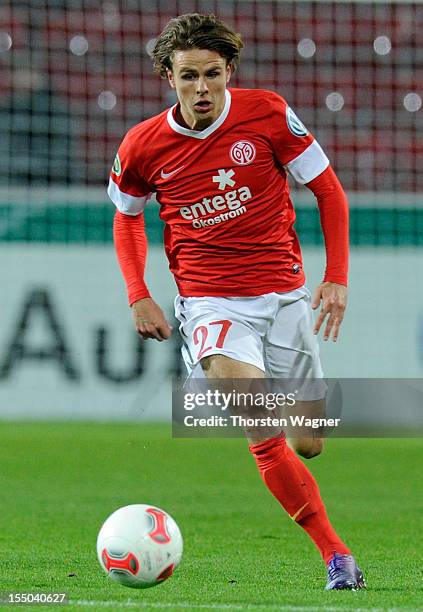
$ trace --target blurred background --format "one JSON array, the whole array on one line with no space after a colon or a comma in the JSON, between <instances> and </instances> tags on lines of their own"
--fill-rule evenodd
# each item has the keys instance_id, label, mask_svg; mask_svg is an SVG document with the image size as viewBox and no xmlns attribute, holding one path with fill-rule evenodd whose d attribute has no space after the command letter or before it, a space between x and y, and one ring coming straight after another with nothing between
<instances>
[{"instance_id":1,"label":"blurred background","mask_svg":"<svg viewBox=\"0 0 423 612\"><path fill-rule=\"evenodd\" d=\"M113 206L105 194L109 171L122 136L133 125L171 106L176 101L166 82L153 72L150 55L156 37L170 18L186 12L214 12L243 35L245 46L233 86L270 89L282 94L325 149L348 194L351 206L351 298L339 343L322 347L324 371L330 377L422 378L423 370L423 215L422 190L423 4L419 2L328 2L157 0L102 1L86 0L2 0L0 12L0 418L161 419L170 414L172 377L184 376L176 326L172 338L165 343L141 342L134 332L112 243ZM324 251L317 208L307 189L291 185L310 290L319 283L324 271ZM162 228L156 201L149 202L146 212L149 240L148 281L153 297L172 318L175 289L162 250Z\"/></svg>"}]
</instances>

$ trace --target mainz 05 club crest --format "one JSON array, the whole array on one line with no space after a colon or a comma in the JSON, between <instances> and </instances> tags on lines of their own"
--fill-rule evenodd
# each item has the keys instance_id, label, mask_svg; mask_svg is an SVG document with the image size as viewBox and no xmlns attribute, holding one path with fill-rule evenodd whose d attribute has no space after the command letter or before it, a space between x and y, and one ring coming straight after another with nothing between
<instances>
[{"instance_id":1,"label":"mainz 05 club crest","mask_svg":"<svg viewBox=\"0 0 423 612\"><path fill-rule=\"evenodd\" d=\"M251 163L255 159L256 155L256 151L255 147L251 142L247 141L238 141L231 146L230 152L230 156L233 162L239 165L247 165Z\"/></svg>"}]
</instances>

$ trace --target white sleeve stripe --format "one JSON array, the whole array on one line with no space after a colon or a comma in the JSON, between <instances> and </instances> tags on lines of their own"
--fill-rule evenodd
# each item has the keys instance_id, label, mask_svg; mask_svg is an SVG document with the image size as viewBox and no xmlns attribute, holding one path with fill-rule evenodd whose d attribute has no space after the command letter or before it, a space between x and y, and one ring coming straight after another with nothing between
<instances>
[{"instance_id":1,"label":"white sleeve stripe","mask_svg":"<svg viewBox=\"0 0 423 612\"><path fill-rule=\"evenodd\" d=\"M151 194L144 196L138 197L122 192L114 181L110 177L107 191L108 195L119 211L124 214L133 215L138 215L143 211L148 200Z\"/></svg>"},{"instance_id":2,"label":"white sleeve stripe","mask_svg":"<svg viewBox=\"0 0 423 612\"><path fill-rule=\"evenodd\" d=\"M318 142L314 140L307 149L294 159L284 166L284 167L299 184L306 184L318 176L328 167L330 162Z\"/></svg>"}]
</instances>

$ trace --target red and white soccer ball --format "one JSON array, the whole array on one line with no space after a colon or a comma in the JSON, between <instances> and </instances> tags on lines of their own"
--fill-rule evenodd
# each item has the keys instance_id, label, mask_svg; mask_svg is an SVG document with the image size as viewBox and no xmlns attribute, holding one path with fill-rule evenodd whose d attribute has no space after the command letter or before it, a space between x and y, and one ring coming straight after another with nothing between
<instances>
[{"instance_id":1,"label":"red and white soccer ball","mask_svg":"<svg viewBox=\"0 0 423 612\"><path fill-rule=\"evenodd\" d=\"M107 518L100 530L97 540L97 553L100 564L111 579L125 586L136 588L146 588L154 586L162 582L171 576L181 560L183 549L183 539L178 526L171 516L159 508L143 504L135 504L123 507L117 510Z\"/></svg>"}]
</instances>

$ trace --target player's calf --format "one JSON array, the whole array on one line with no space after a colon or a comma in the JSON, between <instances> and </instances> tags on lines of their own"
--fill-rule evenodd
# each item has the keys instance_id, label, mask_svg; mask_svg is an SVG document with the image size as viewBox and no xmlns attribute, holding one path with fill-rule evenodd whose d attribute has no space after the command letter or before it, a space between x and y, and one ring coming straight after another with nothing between
<instances>
[{"instance_id":1,"label":"player's calf","mask_svg":"<svg viewBox=\"0 0 423 612\"><path fill-rule=\"evenodd\" d=\"M309 423L325 417L325 398L305 401L298 401L292 406L283 408L282 413L289 423L286 433L289 447L302 457L308 459L312 458L320 454L323 449L323 437L324 429L321 427L316 428ZM294 419L303 419L300 426L293 426Z\"/></svg>"}]
</instances>

